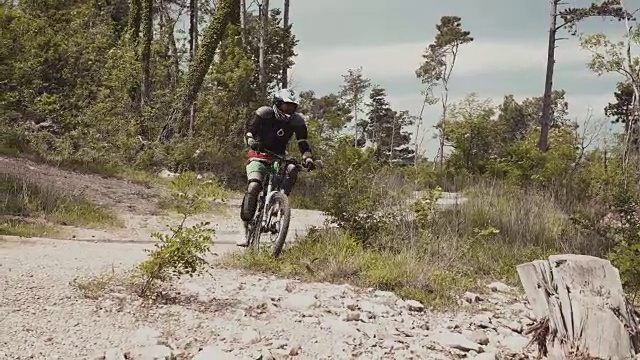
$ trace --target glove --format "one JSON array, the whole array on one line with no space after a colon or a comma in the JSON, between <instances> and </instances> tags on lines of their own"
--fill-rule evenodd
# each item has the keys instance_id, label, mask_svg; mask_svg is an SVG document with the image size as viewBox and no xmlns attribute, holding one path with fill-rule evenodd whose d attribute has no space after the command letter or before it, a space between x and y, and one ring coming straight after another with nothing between
<instances>
[{"instance_id":1,"label":"glove","mask_svg":"<svg viewBox=\"0 0 640 360\"><path fill-rule=\"evenodd\" d=\"M250 138L247 141L247 143L251 149L255 151L260 152L262 148L262 143L255 140L256 139Z\"/></svg>"},{"instance_id":2,"label":"glove","mask_svg":"<svg viewBox=\"0 0 640 360\"><path fill-rule=\"evenodd\" d=\"M304 162L303 166L309 170L311 170L310 171L315 169L315 164L314 160L310 157L306 157L304 160Z\"/></svg>"}]
</instances>

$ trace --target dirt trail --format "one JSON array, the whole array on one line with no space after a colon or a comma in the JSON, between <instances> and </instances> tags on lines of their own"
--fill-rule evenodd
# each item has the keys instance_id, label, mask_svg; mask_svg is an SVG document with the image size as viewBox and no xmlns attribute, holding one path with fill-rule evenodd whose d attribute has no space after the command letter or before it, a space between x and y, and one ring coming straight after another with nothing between
<instances>
[{"instance_id":1,"label":"dirt trail","mask_svg":"<svg viewBox=\"0 0 640 360\"><path fill-rule=\"evenodd\" d=\"M76 189L95 202L115 208L127 222L127 229L104 231L68 228L75 238L71 240L0 238L0 329L0 360L37 359L93 359L125 360L125 351L129 359L440 359L527 359L535 354L521 355L528 340L521 334L527 323L528 306L514 291L503 284L491 284L494 291L487 295L467 294L460 301L466 305L463 311L454 314L431 312L415 301L402 301L391 293L342 285L306 283L226 269L216 265L208 276L181 280L165 305L146 306L122 289L112 289L105 295L93 300L82 297L70 283L76 278L112 271L116 273L130 269L146 257L144 250L152 247L149 232L163 228L174 216L154 216L160 191L121 180L72 173L22 160L0 158L0 173L20 174L45 183ZM215 215L202 216L213 222L217 231L214 251L219 254L236 249L233 243L239 234L236 199ZM295 210L292 217L291 241L308 226L321 224L324 219L319 212Z\"/></svg>"}]
</instances>

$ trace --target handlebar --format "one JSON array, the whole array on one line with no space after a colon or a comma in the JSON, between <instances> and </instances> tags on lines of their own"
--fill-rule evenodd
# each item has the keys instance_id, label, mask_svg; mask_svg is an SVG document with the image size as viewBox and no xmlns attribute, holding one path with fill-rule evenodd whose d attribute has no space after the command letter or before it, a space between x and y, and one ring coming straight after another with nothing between
<instances>
[{"instance_id":1,"label":"handlebar","mask_svg":"<svg viewBox=\"0 0 640 360\"><path fill-rule=\"evenodd\" d=\"M291 163L295 165L300 168L304 168L308 171L312 171L310 169L301 165L299 161L295 158L284 155L277 154L269 150L263 149L260 152L266 155L269 155L274 157L281 161ZM323 168L324 164L321 160L313 160L314 164L316 168L321 169Z\"/></svg>"}]
</instances>

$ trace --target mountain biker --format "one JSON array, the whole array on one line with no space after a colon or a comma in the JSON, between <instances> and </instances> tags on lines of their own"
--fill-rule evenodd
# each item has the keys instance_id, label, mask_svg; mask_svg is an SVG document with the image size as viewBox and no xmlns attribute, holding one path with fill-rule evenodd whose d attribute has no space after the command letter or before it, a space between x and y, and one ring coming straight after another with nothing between
<instances>
[{"instance_id":1,"label":"mountain biker","mask_svg":"<svg viewBox=\"0 0 640 360\"><path fill-rule=\"evenodd\" d=\"M268 167L274 159L269 155L262 152L266 150L284 157L290 138L295 134L303 160L303 166L309 170L315 169L315 164L312 157L312 151L307 139L308 131L304 119L296 112L298 104L294 91L287 89L282 89L275 93L272 100L272 106L263 106L256 110L253 116L246 124L246 131L245 140L250 149L248 153L248 163L246 167L248 186L242 202L240 216L245 226L245 236L237 241L237 246L248 247L249 240L246 235L249 224L255 213L257 206L257 199L262 190L264 174L270 171ZM290 164L287 168L282 187L285 194L289 195L297 179L298 171L294 164Z\"/></svg>"}]
</instances>

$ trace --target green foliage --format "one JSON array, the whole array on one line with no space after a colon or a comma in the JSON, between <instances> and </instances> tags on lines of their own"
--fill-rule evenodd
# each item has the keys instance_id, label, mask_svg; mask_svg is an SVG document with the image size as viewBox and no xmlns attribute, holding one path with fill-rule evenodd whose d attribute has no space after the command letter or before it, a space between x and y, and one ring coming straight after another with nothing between
<instances>
[{"instance_id":1,"label":"green foliage","mask_svg":"<svg viewBox=\"0 0 640 360\"><path fill-rule=\"evenodd\" d=\"M332 217L333 222L353 235L361 241L365 241L381 231L385 227L386 219L380 215L385 199L385 193L382 188L376 186L379 168L371 152L364 152L354 147L344 139L338 146L334 156L327 160L328 165L322 172L320 179L325 185L323 210Z\"/></svg>"},{"instance_id":2,"label":"green foliage","mask_svg":"<svg viewBox=\"0 0 640 360\"><path fill-rule=\"evenodd\" d=\"M615 239L616 243L609 256L615 266L619 269L623 283L627 290L631 291L634 297L640 294L640 220L637 209L640 204L637 190L634 191L622 186L614 191L613 205L613 211L617 216L618 224L609 224L609 235Z\"/></svg>"},{"instance_id":3,"label":"green foliage","mask_svg":"<svg viewBox=\"0 0 640 360\"><path fill-rule=\"evenodd\" d=\"M201 182L194 173L183 173L173 179L170 185L173 199L177 212L183 216L179 226L170 228L171 234L155 233L151 235L159 240L155 245L155 250L149 252L149 258L141 263L138 267L144 279L138 293L142 297L149 295L159 283L184 275L194 276L206 271L208 263L205 257L210 251L213 242L212 237L214 230L207 227L210 222L203 222L190 226L186 226L186 221L193 215L208 209L209 205L208 199L220 199L222 191L219 185L211 181Z\"/></svg>"},{"instance_id":4,"label":"green foliage","mask_svg":"<svg viewBox=\"0 0 640 360\"><path fill-rule=\"evenodd\" d=\"M428 191L417 201L411 205L411 210L415 213L417 225L423 230L427 230L431 228L436 217L437 205L437 200L441 197L442 190L439 186L433 189Z\"/></svg>"}]
</instances>

